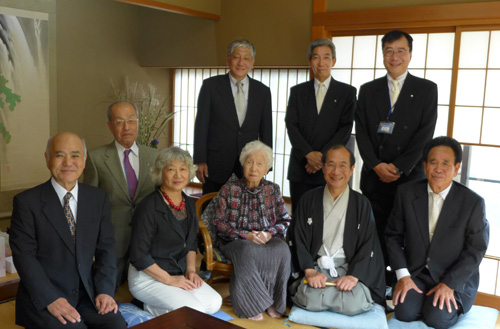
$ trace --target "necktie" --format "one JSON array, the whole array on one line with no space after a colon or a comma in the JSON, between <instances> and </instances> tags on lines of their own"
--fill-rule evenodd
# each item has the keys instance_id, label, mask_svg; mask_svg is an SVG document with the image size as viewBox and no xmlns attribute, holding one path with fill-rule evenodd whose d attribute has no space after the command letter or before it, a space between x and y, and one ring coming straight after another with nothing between
<instances>
[{"instance_id":1,"label":"necktie","mask_svg":"<svg viewBox=\"0 0 500 329\"><path fill-rule=\"evenodd\" d=\"M236 82L237 87L237 91L235 97L235 104L237 112L238 119L240 127L241 127L245 118L246 110L246 103L245 96L243 90L243 85L241 81Z\"/></svg>"},{"instance_id":2,"label":"necktie","mask_svg":"<svg viewBox=\"0 0 500 329\"><path fill-rule=\"evenodd\" d=\"M438 194L431 192L432 202L430 205L429 210L429 225L430 241L432 241L433 236L440 212L440 208L438 203L441 198L442 197Z\"/></svg>"},{"instance_id":3,"label":"necktie","mask_svg":"<svg viewBox=\"0 0 500 329\"><path fill-rule=\"evenodd\" d=\"M70 207L69 202L69 201L72 196L73 195L69 192L68 191L64 197L64 213L68 222L69 227L73 238L74 241L75 239L76 222Z\"/></svg>"},{"instance_id":4,"label":"necktie","mask_svg":"<svg viewBox=\"0 0 500 329\"><path fill-rule=\"evenodd\" d=\"M124 164L126 175L130 197L133 199L135 195L136 190L138 181L134 170L130 163L129 159L129 155L131 151L130 149L124 151Z\"/></svg>"},{"instance_id":5,"label":"necktie","mask_svg":"<svg viewBox=\"0 0 500 329\"><path fill-rule=\"evenodd\" d=\"M316 96L317 106L317 110L318 114L320 113L321 109L324 99L326 93L325 92L326 87L325 86L323 82L321 82L318 87L318 90Z\"/></svg>"},{"instance_id":6,"label":"necktie","mask_svg":"<svg viewBox=\"0 0 500 329\"><path fill-rule=\"evenodd\" d=\"M398 98L400 92L400 88L399 81L397 80L391 80L391 98L391 106L394 106Z\"/></svg>"}]
</instances>

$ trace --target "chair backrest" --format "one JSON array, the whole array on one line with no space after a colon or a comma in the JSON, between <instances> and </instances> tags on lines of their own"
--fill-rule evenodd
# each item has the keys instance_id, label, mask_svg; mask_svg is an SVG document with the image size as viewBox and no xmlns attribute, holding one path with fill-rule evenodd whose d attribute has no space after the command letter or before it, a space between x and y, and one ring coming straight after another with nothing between
<instances>
[{"instance_id":1,"label":"chair backrest","mask_svg":"<svg viewBox=\"0 0 500 329\"><path fill-rule=\"evenodd\" d=\"M200 197L196 202L196 213L199 220L201 220L201 216L203 212L203 211L209 203L217 194L217 192L210 192L212 193L208 193Z\"/></svg>"},{"instance_id":2,"label":"chair backrest","mask_svg":"<svg viewBox=\"0 0 500 329\"><path fill-rule=\"evenodd\" d=\"M217 209L216 203L217 201L217 192L213 192L202 196L201 198L196 201L196 210L199 221L203 223L209 232L213 247L216 248L219 244L218 245L217 229L212 225L212 221L215 216L215 213Z\"/></svg>"}]
</instances>

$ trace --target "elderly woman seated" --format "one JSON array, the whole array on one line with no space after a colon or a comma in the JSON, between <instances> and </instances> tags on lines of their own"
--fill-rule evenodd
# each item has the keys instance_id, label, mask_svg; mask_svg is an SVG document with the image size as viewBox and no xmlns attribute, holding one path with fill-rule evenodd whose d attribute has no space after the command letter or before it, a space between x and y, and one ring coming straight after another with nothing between
<instances>
[{"instance_id":1,"label":"elderly woman seated","mask_svg":"<svg viewBox=\"0 0 500 329\"><path fill-rule=\"evenodd\" d=\"M202 280L195 271L195 261L196 255L198 222L196 214L194 201L185 195L182 190L194 176L193 160L188 152L176 147L171 147L160 152L157 157L151 173L152 179L159 188L144 199L138 206L133 216L132 223L132 235L130 247L130 264L128 277L129 289L133 296L144 303L144 309L155 316L163 314L181 307L186 306L208 314L218 312L222 302L220 295Z\"/></svg>"},{"instance_id":2,"label":"elderly woman seated","mask_svg":"<svg viewBox=\"0 0 500 329\"><path fill-rule=\"evenodd\" d=\"M283 240L290 222L290 218L288 214L278 185L263 179L264 175L268 173L273 161L271 148L259 141L254 141L247 144L241 152L240 161L243 167L244 178L226 183L219 192L216 203L217 208L215 217L212 222L218 231L221 252L234 263L234 271L230 285L230 292L234 311L238 316L258 320L264 319L262 313L266 309L269 316L277 318L286 312L286 285L290 271L290 254L288 246Z\"/></svg>"}]
</instances>

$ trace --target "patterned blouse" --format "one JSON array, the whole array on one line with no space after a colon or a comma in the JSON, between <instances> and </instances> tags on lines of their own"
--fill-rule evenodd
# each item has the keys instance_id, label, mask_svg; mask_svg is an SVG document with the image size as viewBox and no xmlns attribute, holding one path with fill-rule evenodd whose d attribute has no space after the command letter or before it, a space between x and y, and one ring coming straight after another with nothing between
<instances>
[{"instance_id":1,"label":"patterned blouse","mask_svg":"<svg viewBox=\"0 0 500 329\"><path fill-rule=\"evenodd\" d=\"M218 230L218 234L221 244L226 244L236 239L241 238L246 239L248 233L252 231L267 231L274 237L284 238L291 219L286 209L284 200L281 195L279 186L272 182L262 179L258 187L251 189L247 188L245 178L226 183L221 189L218 194L218 201L217 208L213 224Z\"/></svg>"}]
</instances>

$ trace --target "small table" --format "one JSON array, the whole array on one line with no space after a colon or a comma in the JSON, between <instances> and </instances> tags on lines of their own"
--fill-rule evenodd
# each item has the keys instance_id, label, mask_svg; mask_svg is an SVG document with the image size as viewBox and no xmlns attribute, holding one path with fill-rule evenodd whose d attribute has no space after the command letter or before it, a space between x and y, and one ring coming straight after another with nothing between
<instances>
[{"instance_id":1,"label":"small table","mask_svg":"<svg viewBox=\"0 0 500 329\"><path fill-rule=\"evenodd\" d=\"M6 273L8 274L4 277L0 278L0 302L2 301L9 300L15 298L17 293L18 287L20 281L19 277L17 273L12 274L10 273Z\"/></svg>"},{"instance_id":2,"label":"small table","mask_svg":"<svg viewBox=\"0 0 500 329\"><path fill-rule=\"evenodd\" d=\"M243 328L233 324L219 319L187 307L183 307L181 308L170 312L138 325L134 326L134 329L158 329L165 328L174 329L181 328L204 329L220 329Z\"/></svg>"}]
</instances>

